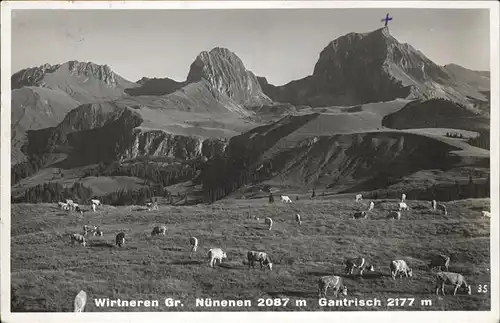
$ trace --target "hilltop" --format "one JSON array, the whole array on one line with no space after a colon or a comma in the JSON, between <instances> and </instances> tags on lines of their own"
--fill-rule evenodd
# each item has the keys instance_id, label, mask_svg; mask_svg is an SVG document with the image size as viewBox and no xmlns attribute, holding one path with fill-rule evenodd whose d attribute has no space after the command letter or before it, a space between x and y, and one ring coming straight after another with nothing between
<instances>
[{"instance_id":1,"label":"hilltop","mask_svg":"<svg viewBox=\"0 0 500 323\"><path fill-rule=\"evenodd\" d=\"M489 77L483 72L473 71L451 65L443 67L436 64L409 44L401 43L390 34L388 26L368 33L349 33L330 42L321 52L311 75L278 87L269 84L265 78L259 78L262 87L267 95L275 101L315 106L352 105L393 100L399 98L424 100L438 97L451 100L473 108L476 100L484 102L488 99L481 91L485 90L485 86L489 88Z\"/></svg>"}]
</instances>

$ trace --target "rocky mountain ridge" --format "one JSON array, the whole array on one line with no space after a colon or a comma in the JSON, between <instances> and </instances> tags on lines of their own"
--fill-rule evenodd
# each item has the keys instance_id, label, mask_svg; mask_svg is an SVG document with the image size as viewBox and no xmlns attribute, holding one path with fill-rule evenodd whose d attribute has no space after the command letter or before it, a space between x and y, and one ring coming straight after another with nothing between
<instances>
[{"instance_id":1,"label":"rocky mountain ridge","mask_svg":"<svg viewBox=\"0 0 500 323\"><path fill-rule=\"evenodd\" d=\"M278 87L269 84L265 78L258 78L265 93L275 101L316 106L350 105L393 100L397 98L416 99L445 98L472 107L473 105L469 97L479 100L486 101L487 97L471 84L457 80L456 76L447 69L434 63L421 52L415 49L409 44L401 43L391 35L388 28L386 27L367 33L349 33L330 42L322 51L311 75ZM480 72L469 72L479 76Z\"/></svg>"}]
</instances>

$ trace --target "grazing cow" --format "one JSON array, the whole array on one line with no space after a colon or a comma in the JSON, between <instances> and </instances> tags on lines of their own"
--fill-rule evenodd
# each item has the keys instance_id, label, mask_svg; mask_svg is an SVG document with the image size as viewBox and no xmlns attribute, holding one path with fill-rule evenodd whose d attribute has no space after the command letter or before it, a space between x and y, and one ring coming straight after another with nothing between
<instances>
[{"instance_id":1,"label":"grazing cow","mask_svg":"<svg viewBox=\"0 0 500 323\"><path fill-rule=\"evenodd\" d=\"M491 213L488 211L482 211L482 216L485 217L491 217Z\"/></svg>"},{"instance_id":2,"label":"grazing cow","mask_svg":"<svg viewBox=\"0 0 500 323\"><path fill-rule=\"evenodd\" d=\"M409 210L409 209L408 205L404 202L399 202L399 211L405 210L405 211Z\"/></svg>"},{"instance_id":3,"label":"grazing cow","mask_svg":"<svg viewBox=\"0 0 500 323\"><path fill-rule=\"evenodd\" d=\"M146 204L147 209L148 207L148 211L154 210L158 210L158 206L156 202L149 202L147 203Z\"/></svg>"},{"instance_id":4,"label":"grazing cow","mask_svg":"<svg viewBox=\"0 0 500 323\"><path fill-rule=\"evenodd\" d=\"M281 201L284 203L292 203L292 200L287 196L281 195Z\"/></svg>"},{"instance_id":5,"label":"grazing cow","mask_svg":"<svg viewBox=\"0 0 500 323\"><path fill-rule=\"evenodd\" d=\"M437 209L442 210L445 216L446 214L447 216L447 209L445 205L443 204L437 204Z\"/></svg>"},{"instance_id":6,"label":"grazing cow","mask_svg":"<svg viewBox=\"0 0 500 323\"><path fill-rule=\"evenodd\" d=\"M117 233L115 241L117 246L122 247L124 245L125 241L125 233L122 232L118 234Z\"/></svg>"},{"instance_id":7,"label":"grazing cow","mask_svg":"<svg viewBox=\"0 0 500 323\"><path fill-rule=\"evenodd\" d=\"M444 297L445 293L444 290L445 284L455 286L454 293L455 296L457 291L459 287L460 288L469 295L471 295L471 285L467 284L464 278L461 274L450 272L437 272L436 275L436 296L440 288Z\"/></svg>"},{"instance_id":8,"label":"grazing cow","mask_svg":"<svg viewBox=\"0 0 500 323\"><path fill-rule=\"evenodd\" d=\"M356 198L356 201L362 201L362 194L357 194L355 198Z\"/></svg>"},{"instance_id":9,"label":"grazing cow","mask_svg":"<svg viewBox=\"0 0 500 323\"><path fill-rule=\"evenodd\" d=\"M95 227L95 229L93 231L93 235L96 236L103 236L103 232L101 231L99 227Z\"/></svg>"},{"instance_id":10,"label":"grazing cow","mask_svg":"<svg viewBox=\"0 0 500 323\"><path fill-rule=\"evenodd\" d=\"M428 265L428 269L431 270L436 267L440 270L441 270L443 266L446 270L447 271L449 270L450 258L449 256L441 254L438 255L434 255L431 259L430 263Z\"/></svg>"},{"instance_id":11,"label":"grazing cow","mask_svg":"<svg viewBox=\"0 0 500 323\"><path fill-rule=\"evenodd\" d=\"M326 293L328 288L331 287L333 288L335 297L338 297L338 292L339 292L345 296L347 296L347 288L344 284L343 286L343 281L341 277L332 275L330 276L324 276L318 279L318 290L319 298L326 298Z\"/></svg>"},{"instance_id":12,"label":"grazing cow","mask_svg":"<svg viewBox=\"0 0 500 323\"><path fill-rule=\"evenodd\" d=\"M166 226L155 226L152 231L151 234L151 236L158 235L156 234L161 234L165 236L166 234Z\"/></svg>"},{"instance_id":13,"label":"grazing cow","mask_svg":"<svg viewBox=\"0 0 500 323\"><path fill-rule=\"evenodd\" d=\"M268 230L271 230L272 228L273 221L272 220L270 217L266 217L265 220L265 224L269 225L268 226Z\"/></svg>"},{"instance_id":14,"label":"grazing cow","mask_svg":"<svg viewBox=\"0 0 500 323\"><path fill-rule=\"evenodd\" d=\"M209 261L209 266L213 268L214 268L214 263L215 265L218 259L220 266L222 259L227 259L227 256L225 252L224 252L219 248L212 248L214 249L210 249L207 254L207 257Z\"/></svg>"},{"instance_id":15,"label":"grazing cow","mask_svg":"<svg viewBox=\"0 0 500 323\"><path fill-rule=\"evenodd\" d=\"M431 200L432 208L435 212L437 205L437 204L436 200L432 200L432 202Z\"/></svg>"},{"instance_id":16,"label":"grazing cow","mask_svg":"<svg viewBox=\"0 0 500 323\"><path fill-rule=\"evenodd\" d=\"M388 217L394 219L400 220L401 218L401 212L399 211L390 211Z\"/></svg>"},{"instance_id":17,"label":"grazing cow","mask_svg":"<svg viewBox=\"0 0 500 323\"><path fill-rule=\"evenodd\" d=\"M271 272L272 268L272 262L269 256L265 252L253 251L248 251L247 255L249 270L251 266L253 269L254 267L254 263L259 261L261 270L264 270L264 264Z\"/></svg>"},{"instance_id":18,"label":"grazing cow","mask_svg":"<svg viewBox=\"0 0 500 323\"><path fill-rule=\"evenodd\" d=\"M86 233L92 233L96 231L97 229L97 227L95 226L87 225L83 225L83 234L84 236L88 234Z\"/></svg>"},{"instance_id":19,"label":"grazing cow","mask_svg":"<svg viewBox=\"0 0 500 323\"><path fill-rule=\"evenodd\" d=\"M83 312L84 310L85 304L86 306L87 294L84 292L86 291L81 290L76 296L74 300L74 312Z\"/></svg>"},{"instance_id":20,"label":"grazing cow","mask_svg":"<svg viewBox=\"0 0 500 323\"><path fill-rule=\"evenodd\" d=\"M94 213L95 212L96 212L97 205L96 204L92 204L91 207Z\"/></svg>"},{"instance_id":21,"label":"grazing cow","mask_svg":"<svg viewBox=\"0 0 500 323\"><path fill-rule=\"evenodd\" d=\"M75 210L79 209L79 204L75 203L71 203L73 204L68 204L68 206L71 212L72 211L77 211Z\"/></svg>"},{"instance_id":22,"label":"grazing cow","mask_svg":"<svg viewBox=\"0 0 500 323\"><path fill-rule=\"evenodd\" d=\"M390 264L390 269L393 280L395 280L396 276L399 274L401 278L404 273L406 277L412 277L412 269L407 265L406 261L402 260L392 260Z\"/></svg>"},{"instance_id":23,"label":"grazing cow","mask_svg":"<svg viewBox=\"0 0 500 323\"><path fill-rule=\"evenodd\" d=\"M302 223L300 214L297 213L295 216L295 220L298 225L302 225L300 224Z\"/></svg>"},{"instance_id":24,"label":"grazing cow","mask_svg":"<svg viewBox=\"0 0 500 323\"><path fill-rule=\"evenodd\" d=\"M406 198L406 194L403 193L402 195L401 202L405 202Z\"/></svg>"},{"instance_id":25,"label":"grazing cow","mask_svg":"<svg viewBox=\"0 0 500 323\"><path fill-rule=\"evenodd\" d=\"M372 201L371 200L369 206L368 211L372 211L374 208L374 202Z\"/></svg>"},{"instance_id":26,"label":"grazing cow","mask_svg":"<svg viewBox=\"0 0 500 323\"><path fill-rule=\"evenodd\" d=\"M191 253L193 253L197 251L198 245L198 239L195 237L191 237L189 241L191 248Z\"/></svg>"},{"instance_id":27,"label":"grazing cow","mask_svg":"<svg viewBox=\"0 0 500 323\"><path fill-rule=\"evenodd\" d=\"M71 237L71 241L73 245L75 242L80 244L84 246L85 248L86 244L86 240L84 236L80 234L72 234Z\"/></svg>"},{"instance_id":28,"label":"grazing cow","mask_svg":"<svg viewBox=\"0 0 500 323\"><path fill-rule=\"evenodd\" d=\"M358 211L353 214L353 219L359 219L361 218L366 219L367 217L367 212L363 211Z\"/></svg>"},{"instance_id":29,"label":"grazing cow","mask_svg":"<svg viewBox=\"0 0 500 323\"><path fill-rule=\"evenodd\" d=\"M373 271L374 271L374 266L370 264L367 264L367 263L363 257L359 257L355 258L352 258L346 259L345 264L346 265L345 272L347 274L352 275L353 273L354 268L358 268L359 271L359 275L362 276L364 270Z\"/></svg>"},{"instance_id":30,"label":"grazing cow","mask_svg":"<svg viewBox=\"0 0 500 323\"><path fill-rule=\"evenodd\" d=\"M100 201L96 199L92 199L91 202L91 204L95 204L97 206L95 207L101 206L101 202Z\"/></svg>"}]
</instances>

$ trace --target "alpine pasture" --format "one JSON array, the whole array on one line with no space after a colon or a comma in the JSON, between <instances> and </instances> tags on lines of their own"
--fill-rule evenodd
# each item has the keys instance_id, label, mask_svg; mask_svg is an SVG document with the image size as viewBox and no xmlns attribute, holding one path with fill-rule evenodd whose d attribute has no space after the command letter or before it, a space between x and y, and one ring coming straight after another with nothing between
<instances>
[{"instance_id":1,"label":"alpine pasture","mask_svg":"<svg viewBox=\"0 0 500 323\"><path fill-rule=\"evenodd\" d=\"M277 195L273 204L268 203L267 197L249 200L229 198L209 205L174 207L159 204L159 210L149 212L145 206L104 206L95 213L87 211L82 215L61 210L54 204L13 204L11 216L11 311L26 311L49 312L72 311L74 297L82 289L89 295L85 311L267 311L424 310L490 310L490 219L481 215L481 211L489 208L489 199L471 199L447 202L448 216L432 210L430 201L406 200L411 210L402 214L401 220L387 219L388 211L397 208L398 200L374 200L375 206L366 219L351 219L355 211L368 209L369 199L357 203L353 196L311 198L302 195L297 202L295 194L288 194L294 203L280 203ZM381 307L321 307L318 303L318 278L333 274L342 276L348 289L347 299L380 299ZM435 271L426 270L431 255L443 253L451 257L450 271L461 273L472 286L472 295L458 293L453 297L453 287L446 286L446 296L435 296ZM344 258L362 256L375 266L375 272L365 272L363 277L344 275ZM159 300L160 307L96 307L95 298L130 300ZM273 270L248 269L245 256L249 250L266 251L273 261ZM90 236L86 247L70 244L69 233L81 233L83 224L98 225L105 234L101 237ZM220 300L251 300L252 307L195 307L195 298L209 298ZM390 276L389 262L394 259L404 259L413 270L413 277L393 280ZM229 256L213 269L209 267L206 255L209 248L221 248ZM287 306L258 307L258 298L289 298ZM387 298L415 298L413 305L387 307ZM199 238L199 250L190 257L189 237ZM163 300L169 297L183 301L183 307L166 307ZM167 235L150 236L155 225L166 225ZM117 232L124 232L126 236L125 247L114 246ZM271 217L274 223L271 231L264 223L264 217ZM295 300L307 300L307 306L295 306ZM295 223L296 213L301 215L302 225ZM333 299L333 290L328 289L327 298ZM431 300L431 304L422 304L420 300Z\"/></svg>"}]
</instances>

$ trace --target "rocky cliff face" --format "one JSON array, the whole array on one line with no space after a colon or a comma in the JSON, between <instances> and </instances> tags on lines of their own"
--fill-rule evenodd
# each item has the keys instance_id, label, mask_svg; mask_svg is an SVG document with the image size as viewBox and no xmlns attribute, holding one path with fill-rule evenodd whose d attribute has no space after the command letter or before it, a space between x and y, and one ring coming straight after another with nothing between
<instances>
[{"instance_id":1,"label":"rocky cliff face","mask_svg":"<svg viewBox=\"0 0 500 323\"><path fill-rule=\"evenodd\" d=\"M90 62L69 61L65 63L54 65L47 64L37 67L24 69L12 75L11 80L12 89L16 89L25 86L30 86L45 87L53 89L60 88L58 82L77 82L83 80L82 83L86 83L90 80L101 83L111 88L120 88L122 89L137 86L137 84L126 80L112 71L108 65L100 65Z\"/></svg>"},{"instance_id":2,"label":"rocky cliff face","mask_svg":"<svg viewBox=\"0 0 500 323\"><path fill-rule=\"evenodd\" d=\"M264 94L255 75L246 69L240 58L226 48L215 48L208 52L204 52L200 53L191 66L187 79L188 83L203 81L211 88L214 95L219 96L226 96L236 103L245 106L256 106L264 104L270 104L271 100Z\"/></svg>"},{"instance_id":3,"label":"rocky cliff face","mask_svg":"<svg viewBox=\"0 0 500 323\"><path fill-rule=\"evenodd\" d=\"M82 105L68 113L64 120L57 127L28 132L28 144L26 148L29 154L35 154L40 155L56 153L64 153L68 157L58 166L75 167L106 161L132 159L144 156L156 156L169 157L179 161L184 161L202 157L209 159L224 153L227 145L226 140L213 138L205 138L172 134L165 131L140 128L143 120L139 113L128 107L123 108L108 102Z\"/></svg>"},{"instance_id":4,"label":"rocky cliff face","mask_svg":"<svg viewBox=\"0 0 500 323\"><path fill-rule=\"evenodd\" d=\"M24 69L12 75L11 80L11 89L18 89L24 86L40 86L45 75L49 73L52 73L58 69L61 65L58 64L56 65L45 64L38 67Z\"/></svg>"},{"instance_id":5,"label":"rocky cliff face","mask_svg":"<svg viewBox=\"0 0 500 323\"><path fill-rule=\"evenodd\" d=\"M438 97L449 99L466 105L470 105L469 96L479 99L484 98L484 94L480 93L473 85L461 82L454 77L447 69L434 63L422 53L409 45L398 42L389 32L388 28L384 27L369 33L350 33L334 40L323 49L316 64L312 75L303 79L294 81L280 87L275 87L267 83L265 79L259 79L262 87L271 98L278 101L317 106L342 105L350 105L393 100L397 98L411 98L426 99Z\"/></svg>"},{"instance_id":6,"label":"rocky cliff face","mask_svg":"<svg viewBox=\"0 0 500 323\"><path fill-rule=\"evenodd\" d=\"M162 156L184 161L202 157L209 159L223 154L227 145L227 141L222 139L205 139L200 137L176 135L159 130L155 131L145 131L139 128L132 130L132 138L118 153L119 160L129 159L133 159L144 156Z\"/></svg>"}]
</instances>

